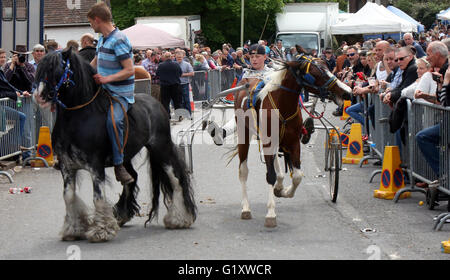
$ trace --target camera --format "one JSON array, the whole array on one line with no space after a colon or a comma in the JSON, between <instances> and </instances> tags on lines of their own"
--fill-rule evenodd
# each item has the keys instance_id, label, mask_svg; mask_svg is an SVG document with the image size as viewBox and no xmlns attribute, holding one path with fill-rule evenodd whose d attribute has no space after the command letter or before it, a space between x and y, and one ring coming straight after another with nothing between
<instances>
[{"instance_id":1,"label":"camera","mask_svg":"<svg viewBox=\"0 0 450 280\"><path fill-rule=\"evenodd\" d=\"M26 55L24 54L19 54L18 56L18 60L20 64L25 63L26 59Z\"/></svg>"},{"instance_id":2,"label":"camera","mask_svg":"<svg viewBox=\"0 0 450 280\"><path fill-rule=\"evenodd\" d=\"M432 79L438 83L442 82L440 80L440 76L438 75L432 74Z\"/></svg>"}]
</instances>

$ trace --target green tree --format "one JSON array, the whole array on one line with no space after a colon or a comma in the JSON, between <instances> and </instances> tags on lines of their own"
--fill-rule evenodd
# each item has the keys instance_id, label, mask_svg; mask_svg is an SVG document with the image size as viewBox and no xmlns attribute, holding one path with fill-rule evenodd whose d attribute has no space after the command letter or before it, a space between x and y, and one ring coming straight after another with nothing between
<instances>
[{"instance_id":1,"label":"green tree","mask_svg":"<svg viewBox=\"0 0 450 280\"><path fill-rule=\"evenodd\" d=\"M436 14L442 10L447 9L450 5L449 0L430 0L426 1L416 0L393 0L392 4L423 24L426 28L430 28L430 27L436 19Z\"/></svg>"},{"instance_id":2,"label":"green tree","mask_svg":"<svg viewBox=\"0 0 450 280\"><path fill-rule=\"evenodd\" d=\"M287 3L299 3L316 2L338 2L339 4L339 9L343 11L348 12L347 10L348 0L285 0L282 2Z\"/></svg>"},{"instance_id":3,"label":"green tree","mask_svg":"<svg viewBox=\"0 0 450 280\"><path fill-rule=\"evenodd\" d=\"M203 35L207 40L207 44L213 48L219 48L224 42L228 42L235 46L240 45L240 32L241 0L207 0L209 1L198 0L111 0L111 7L115 23L119 28L123 29L133 25L135 17L154 16L191 15L200 15ZM275 14L281 11L283 6L283 0L247 0L245 3L245 15L244 40L250 40L253 42L257 41L260 37L267 19L267 24L262 37L267 39L275 32Z\"/></svg>"}]
</instances>

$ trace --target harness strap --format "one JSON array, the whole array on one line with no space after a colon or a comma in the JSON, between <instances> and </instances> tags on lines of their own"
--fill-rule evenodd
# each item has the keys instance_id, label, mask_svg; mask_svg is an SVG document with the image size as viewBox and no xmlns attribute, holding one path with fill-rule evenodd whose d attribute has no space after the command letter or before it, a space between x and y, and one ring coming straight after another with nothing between
<instances>
[{"instance_id":1,"label":"harness strap","mask_svg":"<svg viewBox=\"0 0 450 280\"><path fill-rule=\"evenodd\" d=\"M122 103L116 98L108 93L108 97L110 102L110 113L111 117L117 145L120 152L121 153L123 153L126 145L127 144L129 127L129 122L126 110ZM124 141L123 148L120 143L119 134L115 123L114 112L113 101L119 103L124 113L125 118L126 122L126 127Z\"/></svg>"},{"instance_id":2,"label":"harness strap","mask_svg":"<svg viewBox=\"0 0 450 280\"><path fill-rule=\"evenodd\" d=\"M275 103L271 94L271 92L268 93L269 100L273 108L273 109L277 110L277 113L282 125L280 133L280 144L284 136L285 132L286 123L291 120L295 118L299 113L300 111L300 109L297 105L297 109L296 112L287 118L285 119L281 114Z\"/></svg>"},{"instance_id":3,"label":"harness strap","mask_svg":"<svg viewBox=\"0 0 450 280\"><path fill-rule=\"evenodd\" d=\"M68 108L66 106L65 110L67 110L71 111L80 109L92 103L96 98L100 92L102 88L100 86L96 93L87 103L72 107Z\"/></svg>"},{"instance_id":4,"label":"harness strap","mask_svg":"<svg viewBox=\"0 0 450 280\"><path fill-rule=\"evenodd\" d=\"M299 97L300 103L303 109L311 118L315 119L319 119L323 117L324 113L323 111L319 116L315 116L311 113L308 111L303 102L301 95L299 95ZM292 93L296 94L299 92L296 92L296 91L281 85L280 84L280 88L284 90Z\"/></svg>"}]
</instances>

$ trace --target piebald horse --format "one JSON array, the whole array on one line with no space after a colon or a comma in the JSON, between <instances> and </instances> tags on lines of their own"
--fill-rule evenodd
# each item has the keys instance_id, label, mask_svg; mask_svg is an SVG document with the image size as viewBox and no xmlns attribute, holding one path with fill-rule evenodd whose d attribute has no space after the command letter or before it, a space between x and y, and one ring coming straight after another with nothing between
<instances>
[{"instance_id":1,"label":"piebald horse","mask_svg":"<svg viewBox=\"0 0 450 280\"><path fill-rule=\"evenodd\" d=\"M243 90L235 94L235 116L237 124L238 141L237 150L239 158L239 178L242 188L242 206L241 219L251 219L251 212L247 194L247 182L249 171L247 161L252 130L256 132L261 142L265 163L267 168L266 179L269 186L268 211L265 218L265 227L277 227L274 196L288 198L294 197L297 188L302 180L303 174L300 168L300 141L303 130L303 121L298 98L303 87L310 92L317 95L321 98L327 98L333 100L336 104L341 105L344 99L350 99L352 91L348 86L338 80L328 69L323 61L307 55L300 46L296 46L298 52L297 61L289 62L283 62L283 68L272 73L269 80L258 94L257 98L253 97L254 93ZM284 173L280 166L277 155L279 150L283 152L291 173L292 183L289 187L283 187ZM262 81L257 79L243 79L239 85L249 83L252 90Z\"/></svg>"}]
</instances>

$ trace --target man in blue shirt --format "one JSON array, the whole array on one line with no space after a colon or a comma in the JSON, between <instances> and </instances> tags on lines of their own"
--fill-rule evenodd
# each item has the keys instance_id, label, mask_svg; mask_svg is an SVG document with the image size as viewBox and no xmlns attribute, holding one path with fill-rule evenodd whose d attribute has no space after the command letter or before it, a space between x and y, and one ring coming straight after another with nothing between
<instances>
[{"instance_id":1,"label":"man in blue shirt","mask_svg":"<svg viewBox=\"0 0 450 280\"><path fill-rule=\"evenodd\" d=\"M426 56L426 54L422 47L416 42L415 42L413 37L411 33L405 33L403 37L403 41L404 39L406 46L410 45L414 47L416 51L416 57L419 58Z\"/></svg>"},{"instance_id":2,"label":"man in blue shirt","mask_svg":"<svg viewBox=\"0 0 450 280\"><path fill-rule=\"evenodd\" d=\"M194 72L193 68L190 63L189 63L184 60L185 54L183 50L178 50L175 54L176 60L180 66L182 73L180 80L182 95L181 105L183 109L186 109L189 113L189 114L192 119L192 114L190 100L189 91L190 81L190 77L194 77Z\"/></svg>"},{"instance_id":3,"label":"man in blue shirt","mask_svg":"<svg viewBox=\"0 0 450 280\"><path fill-rule=\"evenodd\" d=\"M111 95L118 99L121 104L114 102L113 109L114 119L117 130L120 143L117 144L114 126L110 111L108 111L107 128L109 137L112 144L114 171L115 170L116 179L123 184L129 184L134 181L133 177L127 172L123 165L123 145L124 113L122 107L127 111L130 104L134 103L134 70L132 58L132 47L127 37L113 25L111 11L104 2L100 2L91 7L87 15L87 17L94 31L102 34L99 39L95 58L92 60L91 65L98 70L94 78L98 84L111 93Z\"/></svg>"}]
</instances>

